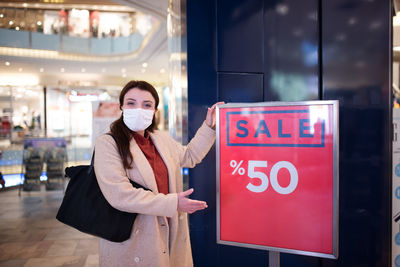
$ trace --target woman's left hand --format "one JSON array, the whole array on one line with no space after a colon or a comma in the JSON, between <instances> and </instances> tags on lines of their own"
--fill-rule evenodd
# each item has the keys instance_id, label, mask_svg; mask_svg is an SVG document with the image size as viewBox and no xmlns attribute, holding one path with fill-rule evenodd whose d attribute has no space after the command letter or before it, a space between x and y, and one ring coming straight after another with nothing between
<instances>
[{"instance_id":1,"label":"woman's left hand","mask_svg":"<svg viewBox=\"0 0 400 267\"><path fill-rule=\"evenodd\" d=\"M209 127L214 129L215 127L216 121L215 117L215 113L216 105L224 104L224 102L216 102L212 107L208 108L208 111L206 117L206 123Z\"/></svg>"}]
</instances>

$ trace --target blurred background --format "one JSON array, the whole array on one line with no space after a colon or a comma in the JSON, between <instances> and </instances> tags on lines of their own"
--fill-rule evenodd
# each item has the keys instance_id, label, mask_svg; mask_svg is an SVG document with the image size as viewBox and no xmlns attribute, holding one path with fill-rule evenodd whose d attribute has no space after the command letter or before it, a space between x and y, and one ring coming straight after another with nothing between
<instances>
[{"instance_id":1,"label":"blurred background","mask_svg":"<svg viewBox=\"0 0 400 267\"><path fill-rule=\"evenodd\" d=\"M154 85L160 95L160 102L158 115L159 129L168 130L168 104L174 104L170 95L170 82L169 71L174 60L180 60L171 29L170 41L168 41L167 22L168 1L133 1L57 0L23 1L0 1L0 147L1 151L0 168L8 188L20 183L24 157L24 140L34 138L62 138L66 140L66 165L88 162L96 136L108 130L109 123L119 117L118 94L124 84L133 79L145 80ZM47 180L45 171L40 179Z\"/></svg>"}]
</instances>

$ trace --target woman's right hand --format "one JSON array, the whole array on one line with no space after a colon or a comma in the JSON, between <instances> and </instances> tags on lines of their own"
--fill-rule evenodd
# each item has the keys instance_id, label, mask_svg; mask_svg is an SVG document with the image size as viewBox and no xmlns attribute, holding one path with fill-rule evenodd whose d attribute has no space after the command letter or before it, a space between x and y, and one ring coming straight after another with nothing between
<instances>
[{"instance_id":1,"label":"woman's right hand","mask_svg":"<svg viewBox=\"0 0 400 267\"><path fill-rule=\"evenodd\" d=\"M191 214L199 210L200 210L204 209L208 207L206 202L197 200L193 200L186 197L193 193L194 189L192 188L188 190L180 193L178 193L178 211L185 212Z\"/></svg>"}]
</instances>

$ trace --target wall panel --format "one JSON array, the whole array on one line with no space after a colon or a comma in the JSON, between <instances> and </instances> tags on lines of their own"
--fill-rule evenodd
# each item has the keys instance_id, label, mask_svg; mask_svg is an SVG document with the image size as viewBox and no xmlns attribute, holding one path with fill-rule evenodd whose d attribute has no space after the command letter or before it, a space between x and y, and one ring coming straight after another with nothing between
<instances>
[{"instance_id":1,"label":"wall panel","mask_svg":"<svg viewBox=\"0 0 400 267\"><path fill-rule=\"evenodd\" d=\"M218 89L218 95L219 99L227 103L232 102L263 102L263 74L239 73L218 73L217 77Z\"/></svg>"},{"instance_id":2,"label":"wall panel","mask_svg":"<svg viewBox=\"0 0 400 267\"><path fill-rule=\"evenodd\" d=\"M242 0L220 0L215 2L217 3L217 27L218 61L218 71L245 72L263 72L263 67L263 0L257 0L250 1Z\"/></svg>"},{"instance_id":3,"label":"wall panel","mask_svg":"<svg viewBox=\"0 0 400 267\"><path fill-rule=\"evenodd\" d=\"M333 260L281 253L281 266L319 267L340 266L390 266L391 178L391 83L390 79L391 59L391 0L350 1L346 0L323 1L319 0L271 0L262 1L193 0L187 1L188 81L189 139L204 120L206 109L218 100L230 102L322 100L338 99L340 103L339 222L339 260ZM190 172L190 187L196 188L193 198L207 201L209 208L190 216L190 226L195 266L268 266L268 252L220 245L216 245L216 226L215 149L213 148L201 164Z\"/></svg>"}]
</instances>

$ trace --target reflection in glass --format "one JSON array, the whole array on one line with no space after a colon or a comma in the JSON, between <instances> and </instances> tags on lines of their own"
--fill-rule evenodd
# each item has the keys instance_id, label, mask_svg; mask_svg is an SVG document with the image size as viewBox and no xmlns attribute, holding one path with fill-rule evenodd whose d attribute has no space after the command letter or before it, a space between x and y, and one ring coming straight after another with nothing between
<instances>
[{"instance_id":1,"label":"reflection in glass","mask_svg":"<svg viewBox=\"0 0 400 267\"><path fill-rule=\"evenodd\" d=\"M169 125L170 133L178 142L187 143L187 62L185 38L186 34L185 23L186 25L185 10L184 1L176 0L170 1L167 25L168 31L169 68L170 80L169 93L168 91L169 99Z\"/></svg>"}]
</instances>

